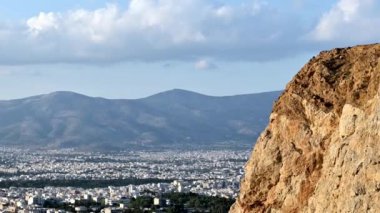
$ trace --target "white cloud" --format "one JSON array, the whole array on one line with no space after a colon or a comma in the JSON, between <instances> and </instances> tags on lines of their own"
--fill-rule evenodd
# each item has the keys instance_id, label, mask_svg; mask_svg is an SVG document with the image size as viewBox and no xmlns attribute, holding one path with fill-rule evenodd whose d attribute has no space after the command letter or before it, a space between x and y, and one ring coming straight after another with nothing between
<instances>
[{"instance_id":1,"label":"white cloud","mask_svg":"<svg viewBox=\"0 0 380 213\"><path fill-rule=\"evenodd\" d=\"M216 9L215 12L216 17L221 18L228 20L231 20L233 18L234 14L233 8L229 6L224 5L226 6L222 6Z\"/></svg>"},{"instance_id":2,"label":"white cloud","mask_svg":"<svg viewBox=\"0 0 380 213\"><path fill-rule=\"evenodd\" d=\"M339 43L360 42L375 42L380 40L380 1L376 0L339 0L335 6L328 12L323 15L319 21L319 22L311 34L312 38L318 41L331 41Z\"/></svg>"},{"instance_id":3,"label":"white cloud","mask_svg":"<svg viewBox=\"0 0 380 213\"><path fill-rule=\"evenodd\" d=\"M0 64L57 63L111 63L123 61L187 61L191 62L206 58L211 58L215 61L223 60L252 61L274 60L284 57L293 56L301 52L318 49L320 42L339 43L338 41L364 41L375 40L379 38L379 2L374 0L341 0L327 13L320 19L318 25L310 28L310 23L305 24L296 14L288 14L283 2L275 6L275 1L271 2L263 0L243 0L239 3L197 0L130 0L125 8L110 4L95 10L78 9L64 12L42 12L28 19L22 24L8 24L0 23Z\"/></svg>"},{"instance_id":4,"label":"white cloud","mask_svg":"<svg viewBox=\"0 0 380 213\"><path fill-rule=\"evenodd\" d=\"M65 12L42 12L37 15L26 20L24 25L8 27L0 26L0 64L51 63L107 63L136 60L145 61L167 61L178 60L195 61L200 58L212 58L216 60L248 60L253 61L268 60L285 56L288 51L281 51L291 47L295 43L283 42L289 38L295 38L298 31L297 26L291 17L281 16L278 10L274 10L266 3L259 0L243 0L241 4L222 4L215 1L193 0L131 0L124 9L112 4L95 10L78 9ZM293 22L292 29L289 29L288 22Z\"/></svg>"},{"instance_id":5,"label":"white cloud","mask_svg":"<svg viewBox=\"0 0 380 213\"><path fill-rule=\"evenodd\" d=\"M205 70L216 69L217 67L217 65L205 59L200 59L202 60L197 61L194 66L195 66L196 69L201 70Z\"/></svg>"},{"instance_id":6,"label":"white cloud","mask_svg":"<svg viewBox=\"0 0 380 213\"><path fill-rule=\"evenodd\" d=\"M27 20L27 25L31 34L35 36L38 36L38 34L44 31L52 30L53 28L55 31L58 27L57 18L56 14L49 12L51 13L45 13L41 12L38 16L34 17L31 18Z\"/></svg>"}]
</instances>

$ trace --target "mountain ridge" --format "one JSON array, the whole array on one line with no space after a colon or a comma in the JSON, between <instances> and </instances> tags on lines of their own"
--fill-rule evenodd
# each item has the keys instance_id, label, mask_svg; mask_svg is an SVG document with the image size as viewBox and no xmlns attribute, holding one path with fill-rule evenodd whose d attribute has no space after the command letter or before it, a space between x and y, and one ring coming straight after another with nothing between
<instances>
[{"instance_id":1,"label":"mountain ridge","mask_svg":"<svg viewBox=\"0 0 380 213\"><path fill-rule=\"evenodd\" d=\"M166 95L172 93L176 93L191 94L205 97L216 98L223 98L234 97L245 96L256 95L274 93L281 93L282 91L283 90L264 91L260 92L248 93L239 94L227 95L210 95L192 91L183 89L174 88L169 90L164 91L138 98L109 98L101 96L96 96L88 95L77 92L76 92L69 90L59 90L47 93L32 95L24 97L7 99L0 99L0 102L14 101L33 98L38 97L53 95L73 95L85 97L90 98L95 98L109 100L124 100L122 101L131 100L136 100L147 99L155 96Z\"/></svg>"},{"instance_id":2,"label":"mountain ridge","mask_svg":"<svg viewBox=\"0 0 380 213\"><path fill-rule=\"evenodd\" d=\"M197 146L219 144L231 141L231 147L236 142L246 144L253 140L257 136L266 120L273 102L279 95L278 91L265 93L217 97L204 95L184 90L173 90L139 99L109 99L97 97L91 97L72 92L61 91L19 99L0 101L0 145L33 145L53 148L57 147L70 148L125 148L153 146Z\"/></svg>"}]
</instances>

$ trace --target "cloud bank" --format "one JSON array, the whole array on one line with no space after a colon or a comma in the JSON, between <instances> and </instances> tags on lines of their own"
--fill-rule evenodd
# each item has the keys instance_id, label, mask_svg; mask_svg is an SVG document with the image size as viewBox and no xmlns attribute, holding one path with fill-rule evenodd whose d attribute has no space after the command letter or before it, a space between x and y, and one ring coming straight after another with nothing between
<instances>
[{"instance_id":1,"label":"cloud bank","mask_svg":"<svg viewBox=\"0 0 380 213\"><path fill-rule=\"evenodd\" d=\"M324 14L311 34L312 38L318 41L330 41L335 42L341 41L342 43L357 42L380 42L380 1L374 0L340 0L330 11Z\"/></svg>"},{"instance_id":2,"label":"cloud bank","mask_svg":"<svg viewBox=\"0 0 380 213\"><path fill-rule=\"evenodd\" d=\"M375 0L340 0L313 25L302 23L297 15L287 13L269 2L258 0L244 0L237 4L230 4L213 1L195 0L130 0L126 8L121 8L116 5L110 4L96 10L79 9L65 12L42 12L33 17L29 18L20 24L10 23L0 23L0 64L61 63L112 63L126 61L164 61L172 60L196 62L195 67L202 69L208 68L214 65L207 61L198 61L199 58L212 58L216 60L247 61L253 61L276 60L280 58L292 56L309 50L318 50L318 45L351 44L358 42L380 41L380 22L379 3Z\"/></svg>"}]
</instances>

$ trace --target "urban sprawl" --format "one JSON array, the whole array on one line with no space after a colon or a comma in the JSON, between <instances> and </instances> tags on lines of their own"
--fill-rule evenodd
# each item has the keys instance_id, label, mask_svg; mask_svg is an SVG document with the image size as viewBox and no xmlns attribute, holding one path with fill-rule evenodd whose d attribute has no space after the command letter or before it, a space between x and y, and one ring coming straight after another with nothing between
<instances>
[{"instance_id":1,"label":"urban sprawl","mask_svg":"<svg viewBox=\"0 0 380 213\"><path fill-rule=\"evenodd\" d=\"M243 173L243 167L248 157L249 151L214 150L180 151L125 151L104 153L100 152L81 152L69 149L63 150L43 150L39 151L16 148L0 148L0 212L56 212L55 205L65 206L69 205L77 212L91 212L89 204L101 204L101 207L95 206L97 212L123 212L131 201L143 196L152 198L153 206L170 206L170 199L164 199L161 195L169 193L190 193L207 196L226 198L233 198L237 196L240 179ZM51 204L49 209L47 203ZM63 209L58 212L65 212Z\"/></svg>"}]
</instances>

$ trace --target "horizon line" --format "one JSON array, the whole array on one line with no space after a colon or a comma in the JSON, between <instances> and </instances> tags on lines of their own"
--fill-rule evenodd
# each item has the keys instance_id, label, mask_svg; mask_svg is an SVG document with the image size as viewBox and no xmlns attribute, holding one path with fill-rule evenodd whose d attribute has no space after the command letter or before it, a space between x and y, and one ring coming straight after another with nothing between
<instances>
[{"instance_id":1,"label":"horizon line","mask_svg":"<svg viewBox=\"0 0 380 213\"><path fill-rule=\"evenodd\" d=\"M177 88L172 88L174 89L165 90L158 92L145 96L138 98L109 98L100 96L96 96L88 95L83 93L77 92L70 90L59 90L46 93L44 93L17 98L5 99L0 99L0 101L10 101L21 100L30 98L43 96L50 95L57 93L65 93L69 94L70 93L90 98L97 98L109 100L137 100L151 97L157 95L163 94L176 91L180 91L190 93L201 95L203 96L214 97L218 98L219 97L227 97L240 96L249 95L260 94L278 92L283 92L284 90L261 91L260 92L244 93L228 95L211 95L198 92L190 90Z\"/></svg>"}]
</instances>

